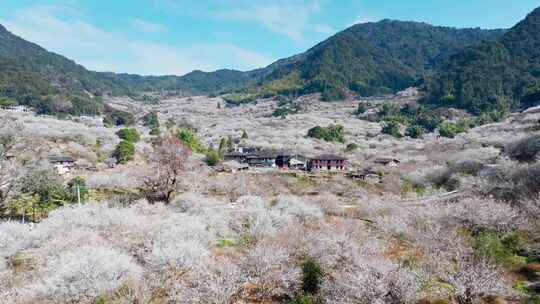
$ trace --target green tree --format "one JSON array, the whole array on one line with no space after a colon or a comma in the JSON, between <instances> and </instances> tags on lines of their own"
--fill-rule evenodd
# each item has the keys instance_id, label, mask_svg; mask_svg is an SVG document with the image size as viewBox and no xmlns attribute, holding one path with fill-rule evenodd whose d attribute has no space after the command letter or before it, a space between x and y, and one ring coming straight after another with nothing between
<instances>
[{"instance_id":1,"label":"green tree","mask_svg":"<svg viewBox=\"0 0 540 304\"><path fill-rule=\"evenodd\" d=\"M211 149L206 152L206 157L205 162L206 160L207 165L212 167L218 165L221 159L221 156L219 152L215 150Z\"/></svg>"},{"instance_id":2,"label":"green tree","mask_svg":"<svg viewBox=\"0 0 540 304\"><path fill-rule=\"evenodd\" d=\"M384 123L382 131L382 133L391 135L396 138L399 138L403 137L400 130L400 126L399 122L392 120Z\"/></svg>"},{"instance_id":3,"label":"green tree","mask_svg":"<svg viewBox=\"0 0 540 304\"><path fill-rule=\"evenodd\" d=\"M134 143L139 141L140 139L140 135L136 128L123 128L116 133L118 137L124 140L129 141Z\"/></svg>"},{"instance_id":4,"label":"green tree","mask_svg":"<svg viewBox=\"0 0 540 304\"><path fill-rule=\"evenodd\" d=\"M221 154L225 153L226 151L227 153L227 139L223 137L224 138L221 138L219 145L218 152Z\"/></svg>"},{"instance_id":5,"label":"green tree","mask_svg":"<svg viewBox=\"0 0 540 304\"><path fill-rule=\"evenodd\" d=\"M302 291L307 294L311 294L313 295L318 293L322 279L323 272L321 266L315 259L307 257L304 261L302 265Z\"/></svg>"},{"instance_id":6,"label":"green tree","mask_svg":"<svg viewBox=\"0 0 540 304\"><path fill-rule=\"evenodd\" d=\"M75 177L69 181L67 185L69 191L74 199L74 201L78 201L78 197L80 194L81 201L86 201L89 195L89 190L87 186L86 185L86 181L83 177L77 176L79 177Z\"/></svg>"},{"instance_id":7,"label":"green tree","mask_svg":"<svg viewBox=\"0 0 540 304\"><path fill-rule=\"evenodd\" d=\"M241 139L244 140L248 139L248 135L246 131L247 130L243 130L243 132L241 136Z\"/></svg>"},{"instance_id":8,"label":"green tree","mask_svg":"<svg viewBox=\"0 0 540 304\"><path fill-rule=\"evenodd\" d=\"M366 107L365 103L361 102L360 104L359 102L356 112L357 115L360 115L366 112L367 111L367 107Z\"/></svg>"},{"instance_id":9,"label":"green tree","mask_svg":"<svg viewBox=\"0 0 540 304\"><path fill-rule=\"evenodd\" d=\"M422 126L414 124L410 125L409 125L406 130L406 136L408 136L412 138L422 138L423 135L425 130L424 130Z\"/></svg>"},{"instance_id":10,"label":"green tree","mask_svg":"<svg viewBox=\"0 0 540 304\"><path fill-rule=\"evenodd\" d=\"M21 180L21 192L35 198L29 201L30 205L24 208L25 212L32 221L37 221L48 214L46 213L57 208L74 202L74 197L64 186L62 177L50 170L40 170L36 171L32 171Z\"/></svg>"},{"instance_id":11,"label":"green tree","mask_svg":"<svg viewBox=\"0 0 540 304\"><path fill-rule=\"evenodd\" d=\"M343 143L345 142L344 131L344 127L340 125L330 125L327 127L323 127L317 126L309 130L307 136L310 137L324 140L330 142L338 142Z\"/></svg>"},{"instance_id":12,"label":"green tree","mask_svg":"<svg viewBox=\"0 0 540 304\"><path fill-rule=\"evenodd\" d=\"M199 140L196 134L192 129L186 128L181 128L183 129L179 129L176 135L178 139L179 139L192 150L198 153L201 153L205 151L205 149L199 141Z\"/></svg>"},{"instance_id":13,"label":"green tree","mask_svg":"<svg viewBox=\"0 0 540 304\"><path fill-rule=\"evenodd\" d=\"M450 138L454 138L457 134L461 133L466 132L466 127L463 123L459 123L443 122L439 127L439 132L440 136Z\"/></svg>"},{"instance_id":14,"label":"green tree","mask_svg":"<svg viewBox=\"0 0 540 304\"><path fill-rule=\"evenodd\" d=\"M143 117L143 122L144 126L151 128L158 127L160 127L159 119L157 114L156 112L152 112L147 114Z\"/></svg>"},{"instance_id":15,"label":"green tree","mask_svg":"<svg viewBox=\"0 0 540 304\"><path fill-rule=\"evenodd\" d=\"M124 164L134 159L135 151L135 147L134 145L131 141L123 140L116 146L113 155L116 158L119 163Z\"/></svg>"}]
</instances>

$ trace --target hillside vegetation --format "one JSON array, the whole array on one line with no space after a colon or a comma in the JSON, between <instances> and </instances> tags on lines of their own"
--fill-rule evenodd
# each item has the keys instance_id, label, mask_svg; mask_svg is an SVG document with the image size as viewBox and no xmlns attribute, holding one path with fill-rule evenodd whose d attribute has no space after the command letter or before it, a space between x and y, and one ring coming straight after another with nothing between
<instances>
[{"instance_id":1,"label":"hillside vegetation","mask_svg":"<svg viewBox=\"0 0 540 304\"><path fill-rule=\"evenodd\" d=\"M151 101L155 103L155 96L227 95L234 105L262 98L284 95L292 98L311 93L321 93L323 101L340 100L350 96L369 96L394 93L411 86L423 86L428 95L427 102L438 106L462 108L476 114L496 110L504 110L535 105L540 99L540 55L539 51L540 9L536 9L524 20L509 30L458 29L446 27L438 27L423 23L387 20L355 25L320 43L303 54L280 60L265 68L244 72L229 70L221 70L210 73L195 71L184 76L153 76L92 72L70 60L17 37L0 26L0 97L13 99L36 108L43 113L97 114L103 111L102 96L128 96L145 101L146 93L151 95Z\"/></svg>"},{"instance_id":2,"label":"hillside vegetation","mask_svg":"<svg viewBox=\"0 0 540 304\"><path fill-rule=\"evenodd\" d=\"M444 65L433 79L428 82L429 101L441 106L456 106L477 113L502 108L510 108L518 106L528 107L540 102L540 7L496 41L484 42L477 46L470 47L450 58Z\"/></svg>"},{"instance_id":3,"label":"hillside vegetation","mask_svg":"<svg viewBox=\"0 0 540 304\"><path fill-rule=\"evenodd\" d=\"M339 33L302 54L279 62L267 68L266 79L272 80L287 77L292 73L299 73L305 84L302 88L302 93L322 92L323 99L330 100L343 99L348 89L363 96L392 93L412 86L424 76L428 75L438 68L443 60L465 47L476 44L484 40L493 40L498 38L505 32L501 30L461 29L433 26L423 23L384 20L376 23L359 24Z\"/></svg>"},{"instance_id":4,"label":"hillside vegetation","mask_svg":"<svg viewBox=\"0 0 540 304\"><path fill-rule=\"evenodd\" d=\"M247 81L247 76L242 72L227 70L222 70L211 73L195 71L182 77L174 76L144 76L124 74L104 73L90 71L63 56L52 53L39 46L14 35L0 25L0 96L16 100L20 103L34 107L38 112L51 114L66 113L77 115L84 114L92 115L101 113L104 109L101 97L105 95L129 95L135 97L144 92L156 92L160 94L171 93L177 95L184 95L201 94L235 88L240 84Z\"/></svg>"}]
</instances>

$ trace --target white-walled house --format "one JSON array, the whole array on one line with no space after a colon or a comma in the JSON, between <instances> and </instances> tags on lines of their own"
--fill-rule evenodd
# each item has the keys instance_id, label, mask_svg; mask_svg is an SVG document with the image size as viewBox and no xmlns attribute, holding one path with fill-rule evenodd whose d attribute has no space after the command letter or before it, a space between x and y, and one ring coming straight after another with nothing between
<instances>
[{"instance_id":1,"label":"white-walled house","mask_svg":"<svg viewBox=\"0 0 540 304\"><path fill-rule=\"evenodd\" d=\"M48 160L55 169L58 174L63 175L68 173L74 168L76 159L70 156L58 155L52 155L54 156L49 156Z\"/></svg>"}]
</instances>

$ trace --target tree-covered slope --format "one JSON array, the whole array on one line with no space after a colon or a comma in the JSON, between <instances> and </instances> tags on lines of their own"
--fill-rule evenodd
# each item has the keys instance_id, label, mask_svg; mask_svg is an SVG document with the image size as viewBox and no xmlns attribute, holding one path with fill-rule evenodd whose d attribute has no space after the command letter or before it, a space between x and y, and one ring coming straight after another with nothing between
<instances>
[{"instance_id":1,"label":"tree-covered slope","mask_svg":"<svg viewBox=\"0 0 540 304\"><path fill-rule=\"evenodd\" d=\"M348 89L363 95L370 95L397 91L412 85L424 77L433 73L445 59L468 46L477 44L484 40L496 40L505 32L501 30L461 29L433 26L423 23L384 20L376 23L359 24L339 33L314 47L305 53L277 63L267 68L268 72L264 74L263 82L282 78L292 73L298 73L303 81L304 92L322 92L325 99L340 99Z\"/></svg>"},{"instance_id":2,"label":"tree-covered slope","mask_svg":"<svg viewBox=\"0 0 540 304\"><path fill-rule=\"evenodd\" d=\"M246 84L250 79L246 73L232 70L221 70L210 73L195 71L184 76L145 76L97 72L89 71L82 66L62 56L50 52L39 46L14 35L0 25L0 97L15 99L20 103L36 107L40 112L53 113L63 112L75 114L95 114L101 112L103 108L100 96L107 95L121 95L152 91L162 92L167 91L185 95L218 92L237 88Z\"/></svg>"},{"instance_id":3,"label":"tree-covered slope","mask_svg":"<svg viewBox=\"0 0 540 304\"><path fill-rule=\"evenodd\" d=\"M89 71L72 61L13 35L4 28L0 26L0 97L9 97L49 113L65 112L74 114L87 113L99 113L103 108L99 96L112 95L137 94L143 92L154 92L187 95L217 93L248 89L249 93L263 94L304 93L321 92L326 100L340 99L351 91L361 95L370 95L394 92L415 84L434 73L450 57L454 58L465 48L487 41L486 45L492 45L504 34L504 30L459 29L432 26L424 23L385 20L377 23L359 24L337 34L302 54L281 60L265 68L247 72L224 70L209 73L195 71L184 76L145 76L95 72ZM512 36L505 35L510 42Z\"/></svg>"},{"instance_id":4,"label":"tree-covered slope","mask_svg":"<svg viewBox=\"0 0 540 304\"><path fill-rule=\"evenodd\" d=\"M470 47L448 59L433 78L427 82L426 89L429 94L428 101L441 106L455 106L463 108L475 113L501 108L520 106L528 106L540 102L540 7L531 13L522 21L507 32L497 41L485 42L477 46Z\"/></svg>"}]
</instances>

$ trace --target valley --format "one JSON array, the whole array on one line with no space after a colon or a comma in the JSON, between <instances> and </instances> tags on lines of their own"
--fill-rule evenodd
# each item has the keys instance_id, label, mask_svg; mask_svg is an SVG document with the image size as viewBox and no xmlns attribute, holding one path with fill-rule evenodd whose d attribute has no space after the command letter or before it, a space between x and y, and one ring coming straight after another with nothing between
<instances>
[{"instance_id":1,"label":"valley","mask_svg":"<svg viewBox=\"0 0 540 304\"><path fill-rule=\"evenodd\" d=\"M463 29L390 19L355 24L301 53L250 71L223 69L212 72L194 71L182 76L151 76L93 71L22 38L0 25L0 303L175 304L539 304L540 296L540 7L510 29ZM146 24L145 35L168 36L168 29Z\"/></svg>"}]
</instances>

